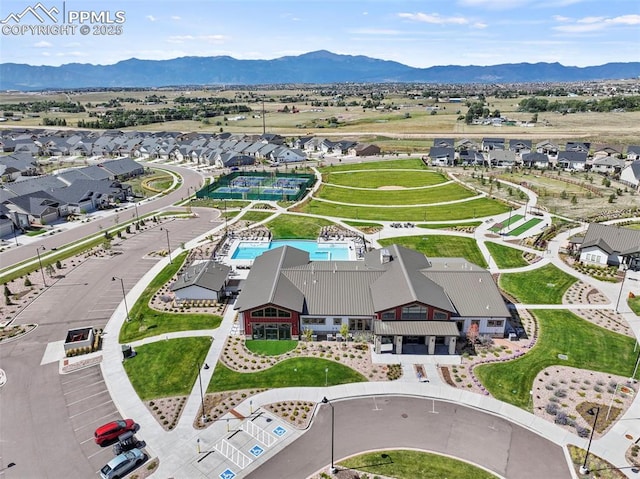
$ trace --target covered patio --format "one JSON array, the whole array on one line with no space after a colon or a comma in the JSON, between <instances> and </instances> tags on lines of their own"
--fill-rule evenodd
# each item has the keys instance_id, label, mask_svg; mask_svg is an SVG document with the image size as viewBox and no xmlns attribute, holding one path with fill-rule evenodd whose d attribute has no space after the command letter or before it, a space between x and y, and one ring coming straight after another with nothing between
<instances>
[{"instance_id":1,"label":"covered patio","mask_svg":"<svg viewBox=\"0 0 640 479\"><path fill-rule=\"evenodd\" d=\"M456 323L451 321L386 321L376 320L373 325L374 339L374 353L390 352L394 354L455 354L457 339L460 335Z\"/></svg>"}]
</instances>

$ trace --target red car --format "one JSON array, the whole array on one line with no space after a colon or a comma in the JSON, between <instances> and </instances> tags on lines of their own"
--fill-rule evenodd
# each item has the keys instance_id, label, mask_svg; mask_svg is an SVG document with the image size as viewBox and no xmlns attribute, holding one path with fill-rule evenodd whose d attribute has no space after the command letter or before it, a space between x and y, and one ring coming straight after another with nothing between
<instances>
[{"instance_id":1,"label":"red car","mask_svg":"<svg viewBox=\"0 0 640 479\"><path fill-rule=\"evenodd\" d=\"M131 419L124 420L118 420L103 425L96 429L94 436L95 443L101 446L118 438L118 436L128 431L135 431L136 427L136 423Z\"/></svg>"}]
</instances>

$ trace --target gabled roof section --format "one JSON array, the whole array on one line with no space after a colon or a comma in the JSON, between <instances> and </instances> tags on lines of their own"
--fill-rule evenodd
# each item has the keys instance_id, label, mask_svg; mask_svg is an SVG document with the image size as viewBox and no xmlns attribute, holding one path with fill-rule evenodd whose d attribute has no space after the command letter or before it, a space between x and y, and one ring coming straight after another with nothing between
<instances>
[{"instance_id":1,"label":"gabled roof section","mask_svg":"<svg viewBox=\"0 0 640 479\"><path fill-rule=\"evenodd\" d=\"M191 266L186 269L184 274L180 275L171 287L172 292L191 286L196 286L213 291L220 291L224 286L231 269L229 266L212 261L205 261Z\"/></svg>"},{"instance_id":2,"label":"gabled roof section","mask_svg":"<svg viewBox=\"0 0 640 479\"><path fill-rule=\"evenodd\" d=\"M255 259L244 287L238 298L235 308L243 311L268 304L274 304L295 311L302 312L304 305L304 294L287 278L282 273L282 269L309 263L309 253L289 246L282 247L267 251Z\"/></svg>"},{"instance_id":3,"label":"gabled roof section","mask_svg":"<svg viewBox=\"0 0 640 479\"><path fill-rule=\"evenodd\" d=\"M381 311L401 305L417 302L427 304L444 311L456 312L455 308L442 287L422 274L420 270L431 266L428 260L424 254L396 245L392 245L387 248L371 252L366 255L365 262L372 261L375 265L377 260L386 271L371 286L371 292L375 311ZM378 260L370 253L377 253Z\"/></svg>"},{"instance_id":4,"label":"gabled roof section","mask_svg":"<svg viewBox=\"0 0 640 479\"><path fill-rule=\"evenodd\" d=\"M581 247L582 249L594 246L600 248L608 254L620 253L636 249L640 246L640 230L634 230L622 227L605 225L597 223L591 223L588 228L583 242Z\"/></svg>"}]
</instances>

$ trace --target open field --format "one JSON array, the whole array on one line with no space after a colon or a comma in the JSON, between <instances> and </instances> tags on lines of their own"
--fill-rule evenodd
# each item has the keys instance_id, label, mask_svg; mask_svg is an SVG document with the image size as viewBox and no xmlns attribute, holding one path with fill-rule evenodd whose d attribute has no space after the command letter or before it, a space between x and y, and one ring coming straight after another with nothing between
<instances>
[{"instance_id":1,"label":"open field","mask_svg":"<svg viewBox=\"0 0 640 479\"><path fill-rule=\"evenodd\" d=\"M434 203L442 203L474 197L476 193L456 183L450 183L441 185L422 188L394 190L360 189L354 189L324 185L318 191L315 196L322 199L343 203L367 205L428 205ZM393 182L394 178L389 180Z\"/></svg>"},{"instance_id":2,"label":"open field","mask_svg":"<svg viewBox=\"0 0 640 479\"><path fill-rule=\"evenodd\" d=\"M327 220L320 218L314 218L296 215L282 214L265 224L272 233L273 240L284 239L317 239L323 226L327 226L335 224Z\"/></svg>"},{"instance_id":3,"label":"open field","mask_svg":"<svg viewBox=\"0 0 640 479\"><path fill-rule=\"evenodd\" d=\"M485 244L498 268L515 268L527 266L529 264L523 257L523 251L503 245L495 242L487 241Z\"/></svg>"},{"instance_id":4,"label":"open field","mask_svg":"<svg viewBox=\"0 0 640 479\"><path fill-rule=\"evenodd\" d=\"M89 112L99 115L117 107L125 110L142 109L153 111L179 106L174 100L178 97L231 100L233 104L248 106L252 111L243 115L245 120L232 121L236 115L231 113L198 120L182 120L144 125L133 125L124 129L147 131L195 131L213 133L221 130L249 134L262 133L263 124L261 99L265 99L265 121L268 131L288 136L311 134L319 136L357 138L383 136L390 137L388 141L380 140L379 144L388 152L427 151L434 136L450 136L476 138L487 136L497 136L497 129L491 126L467 125L457 118L467 112L465 103L436 103L435 99L389 91L381 102L387 108L380 110L350 104L362 102L361 95L345 96L340 104L330 101L312 89L270 90L255 92L244 90L220 90L211 88L204 90L118 91L51 93L0 93L0 104L26 103L44 100L78 102L88 111L77 113L51 111L39 112L37 117L19 113L22 120L5 125L16 127L41 126L44 118L65 120L67 127L75 128L79 120L90 121ZM632 144L637 142L637 125L640 121L640 112L578 113L563 115L557 113L541 112L535 127L508 126L499 129L499 136L538 139L589 139L593 142L623 143ZM497 110L512 119L526 121L531 119L531 113L517 112L518 104L525 96L505 99L487 96L486 103L491 111ZM286 107L291 111L296 108L296 113L278 112ZM432 112L427 110L427 106L437 106L439 110ZM311 106L312 102L319 102L322 106ZM425 139L425 143L407 141ZM293 96L301 101L289 101ZM575 97L580 100L592 97ZM558 98L546 97L551 101Z\"/></svg>"},{"instance_id":5,"label":"open field","mask_svg":"<svg viewBox=\"0 0 640 479\"><path fill-rule=\"evenodd\" d=\"M568 274L551 264L546 265L537 269L520 273L509 273L501 274L499 280L499 284L501 288L514 297L521 303L533 305L538 304L561 304L563 295L571 285L577 281L575 277ZM531 285L537 285L532 289Z\"/></svg>"},{"instance_id":6,"label":"open field","mask_svg":"<svg viewBox=\"0 0 640 479\"><path fill-rule=\"evenodd\" d=\"M396 170L374 169L365 171L352 171L334 172L323 175L323 182L330 185L346 186L362 188L378 188L384 186L393 186L405 188L415 188L436 185L450 180L440 173L433 170Z\"/></svg>"},{"instance_id":7,"label":"open field","mask_svg":"<svg viewBox=\"0 0 640 479\"><path fill-rule=\"evenodd\" d=\"M460 203L453 203L448 205L416 207L403 206L393 207L360 207L330 203L314 200L305 203L299 207L298 211L311 214L341 218L387 221L411 221L415 222L424 221L451 221L496 215L507 212L509 208L503 204L487 198L479 198Z\"/></svg>"}]
</instances>

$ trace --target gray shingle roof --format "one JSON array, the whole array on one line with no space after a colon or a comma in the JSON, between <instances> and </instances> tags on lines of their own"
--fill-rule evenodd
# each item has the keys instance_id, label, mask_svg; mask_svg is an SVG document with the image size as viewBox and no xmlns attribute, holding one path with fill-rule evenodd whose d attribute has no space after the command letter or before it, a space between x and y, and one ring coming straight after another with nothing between
<instances>
[{"instance_id":1,"label":"gray shingle roof","mask_svg":"<svg viewBox=\"0 0 640 479\"><path fill-rule=\"evenodd\" d=\"M221 291L225 284L231 268L229 266L212 261L206 261L191 266L186 269L184 274L180 275L171 287L172 292L194 285L216 292Z\"/></svg>"},{"instance_id":2,"label":"gray shingle roof","mask_svg":"<svg viewBox=\"0 0 640 479\"><path fill-rule=\"evenodd\" d=\"M597 223L591 223L588 228L583 242L581 247L582 249L593 246L599 247L608 254L625 252L626 253L637 251L640 247L640 230L634 230L622 227L605 225Z\"/></svg>"}]
</instances>

